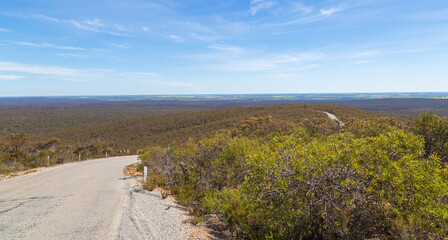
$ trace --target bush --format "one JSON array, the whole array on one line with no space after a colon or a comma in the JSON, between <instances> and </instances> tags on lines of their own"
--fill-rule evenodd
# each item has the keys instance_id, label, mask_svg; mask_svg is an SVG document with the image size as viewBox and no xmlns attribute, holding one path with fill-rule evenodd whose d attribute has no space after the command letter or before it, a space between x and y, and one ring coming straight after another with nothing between
<instances>
[{"instance_id":1,"label":"bush","mask_svg":"<svg viewBox=\"0 0 448 240\"><path fill-rule=\"evenodd\" d=\"M423 138L407 130L403 123L392 119L354 121L347 119L345 126L336 125L330 121L309 121L306 129L292 124L278 124L270 118L255 118L244 122L233 132L226 132L198 141L190 140L182 145L174 144L167 148L154 147L145 149L140 156L149 169L148 184L152 187L163 186L176 195L179 203L187 206L191 212L200 218L209 213L221 216L238 239L386 239L390 238L419 239L442 237L447 233L448 205L448 170L440 168L440 161L436 154L425 154ZM276 126L289 126L284 128Z\"/></svg>"},{"instance_id":2,"label":"bush","mask_svg":"<svg viewBox=\"0 0 448 240\"><path fill-rule=\"evenodd\" d=\"M448 118L442 118L436 115L430 113L426 113L419 116L414 120L411 126L411 130L415 133L424 137L425 143L425 156L427 157L437 153L441 160L444 164L448 163Z\"/></svg>"},{"instance_id":3,"label":"bush","mask_svg":"<svg viewBox=\"0 0 448 240\"><path fill-rule=\"evenodd\" d=\"M404 235L414 238L421 238L444 234L448 230L446 221L448 217L446 197L448 186L442 177L437 157L423 158L423 144L419 137L401 130L395 130L375 137L357 138L348 133L335 135L303 145L297 145L293 150L283 151L283 145L289 145L290 140L279 143L275 148L265 147L263 151L251 155L247 162L251 170L243 184L237 188L209 193L202 202L210 211L221 214L239 238L254 239L361 239L378 237L385 238Z\"/></svg>"}]
</instances>

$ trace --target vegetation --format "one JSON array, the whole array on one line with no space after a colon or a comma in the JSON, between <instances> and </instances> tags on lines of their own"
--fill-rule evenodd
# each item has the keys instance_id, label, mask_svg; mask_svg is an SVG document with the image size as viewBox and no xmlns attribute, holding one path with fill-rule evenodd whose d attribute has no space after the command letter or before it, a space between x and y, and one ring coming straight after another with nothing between
<instances>
[{"instance_id":1,"label":"vegetation","mask_svg":"<svg viewBox=\"0 0 448 240\"><path fill-rule=\"evenodd\" d=\"M66 162L75 161L79 160L80 155L82 160L101 157L105 157L105 152L109 152L109 156L116 154L110 146L100 143L92 143L81 145L61 145L59 139L53 138L46 141L31 142L24 133L19 133L15 134L10 134L2 139L0 139L0 174L7 174L13 172L25 170L38 167L45 167Z\"/></svg>"},{"instance_id":2,"label":"vegetation","mask_svg":"<svg viewBox=\"0 0 448 240\"><path fill-rule=\"evenodd\" d=\"M131 149L130 154L149 143L156 145L166 146L173 141L183 142L192 137L197 139L213 135L219 129L223 130L233 128L237 123L252 116L266 116L270 115L296 123L302 122L307 125L307 119L328 119L321 111L331 111L341 116L352 117L376 117L376 114L359 110L344 107L325 105L288 105L227 109L171 114L154 116L86 125L86 121L102 118L106 121L123 118L124 113L128 113L130 118L136 114L147 114L146 110L150 109L154 114L177 109L168 107L164 110L162 104L147 109L141 108L132 108L128 109L117 107L96 108L91 106L77 110L55 106L49 109L42 108L24 109L6 109L0 110L6 113L17 126L11 129L33 129L31 134L8 130L8 134L0 135L0 172L7 173L42 166L47 166L68 161L78 160L78 153L84 159L103 157L106 151L110 156L120 154L119 150ZM51 131L60 128L64 129L55 132ZM8 125L3 122L0 128ZM79 124L79 127L67 127ZM0 119L8 118L1 115ZM63 115L66 111L71 113Z\"/></svg>"},{"instance_id":3,"label":"vegetation","mask_svg":"<svg viewBox=\"0 0 448 240\"><path fill-rule=\"evenodd\" d=\"M344 126L328 120L317 119L298 123L264 117L245 120L234 129L218 133L213 136L196 141L192 139L183 144L172 144L168 147L146 147L140 156L149 169L150 175L146 183L147 188L163 187L176 195L179 203L186 205L198 218L212 214L220 215L236 238L245 239L432 239L448 236L448 175L441 158L446 134L447 120L427 113L409 124L389 118L357 120L349 119ZM430 144L424 139L433 139Z\"/></svg>"},{"instance_id":4,"label":"vegetation","mask_svg":"<svg viewBox=\"0 0 448 240\"><path fill-rule=\"evenodd\" d=\"M224 130L232 128L241 121L254 117L263 117L272 116L277 119L281 119L295 123L303 122L308 119L325 119L329 118L322 111L332 112L343 119L347 119L353 117L357 118L378 117L381 115L356 109L339 106L325 105L303 105L290 105L247 107L183 113L155 116L151 116L127 120L91 125L63 130L50 134L53 136L63 139L65 143L71 144L79 142L88 142L96 139L113 143L116 148L121 147L136 149L141 148L147 145L159 145L166 146L173 141L179 142L183 142L191 138L199 139L213 135L218 130Z\"/></svg>"},{"instance_id":5,"label":"vegetation","mask_svg":"<svg viewBox=\"0 0 448 240\"><path fill-rule=\"evenodd\" d=\"M448 160L448 119L427 113L410 120L397 119L348 107L331 105L315 105L321 101L308 101L304 104L227 108L237 106L288 103L292 101L252 102L187 102L177 103L162 101L136 101L100 102L91 99L58 103L47 99L38 106L16 99L15 107L7 101L0 101L0 151L0 174L77 160L79 154L85 159L119 154L117 150L142 148L140 157L151 173L144 185L146 189L164 188L163 197L172 194L196 216L198 221L212 214L220 217L236 239L433 239L448 237L448 171L446 167ZM380 112L417 113L419 109L408 107L401 99L334 102L343 105L357 105ZM439 110L443 112L444 100L419 100L421 110L440 104ZM343 121L342 125L329 119L323 112L333 113Z\"/></svg>"},{"instance_id":6,"label":"vegetation","mask_svg":"<svg viewBox=\"0 0 448 240\"><path fill-rule=\"evenodd\" d=\"M0 142L0 174L77 160L80 153L83 159L101 157L108 151L111 156L121 149L134 149L150 145L142 151L140 156L151 170L144 187L150 190L159 187L165 188L164 197L171 193L201 220L210 214L218 215L237 239L309 239L408 238L421 239L446 237L448 212L448 172L445 167L448 160L448 120L432 114L424 114L408 122L342 106L306 104L248 107L202 111L197 110L229 107L228 102L216 102L210 105L183 103L175 105L165 102L150 106L142 102L117 102L114 106L88 99L66 108L45 103L43 107L10 108L5 104L1 110L0 125L4 134ZM337 115L345 125L329 120L323 111ZM372 101L362 103L366 109ZM25 129L29 134L19 132Z\"/></svg>"},{"instance_id":7,"label":"vegetation","mask_svg":"<svg viewBox=\"0 0 448 240\"><path fill-rule=\"evenodd\" d=\"M277 100L286 98L278 98L272 95L236 96L206 101L202 99L194 101L186 96L181 99L190 101L150 100L143 99L159 99L161 96L152 98L148 97L110 97L110 101L105 101L106 97L80 98L0 98L0 135L7 135L11 133L24 132L30 137L41 138L54 132L66 129L138 118L167 114L240 107L276 105L293 104L305 104L310 105L325 104L345 106L405 118L411 118L426 112L432 112L442 116L448 116L448 101L444 99L381 99L359 100L367 97L356 94L347 99L347 95L337 93L334 97L315 95L303 96L305 100ZM327 100L314 100L317 96Z\"/></svg>"},{"instance_id":8,"label":"vegetation","mask_svg":"<svg viewBox=\"0 0 448 240\"><path fill-rule=\"evenodd\" d=\"M439 117L439 116L428 113L419 116L412 122L411 129L414 133L424 137L424 144L425 156L428 157L433 155L437 155L441 160L443 165L448 163L448 119Z\"/></svg>"}]
</instances>

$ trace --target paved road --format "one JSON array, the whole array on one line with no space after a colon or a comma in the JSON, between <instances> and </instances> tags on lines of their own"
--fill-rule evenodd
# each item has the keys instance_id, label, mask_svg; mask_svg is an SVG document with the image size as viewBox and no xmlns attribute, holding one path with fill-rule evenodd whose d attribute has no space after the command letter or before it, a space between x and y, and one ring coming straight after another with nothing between
<instances>
[{"instance_id":1,"label":"paved road","mask_svg":"<svg viewBox=\"0 0 448 240\"><path fill-rule=\"evenodd\" d=\"M85 239L115 239L118 234L125 199L123 167L136 162L137 156L128 156L94 160L70 164L48 169L43 171L6 182L0 182L0 239Z\"/></svg>"}]
</instances>

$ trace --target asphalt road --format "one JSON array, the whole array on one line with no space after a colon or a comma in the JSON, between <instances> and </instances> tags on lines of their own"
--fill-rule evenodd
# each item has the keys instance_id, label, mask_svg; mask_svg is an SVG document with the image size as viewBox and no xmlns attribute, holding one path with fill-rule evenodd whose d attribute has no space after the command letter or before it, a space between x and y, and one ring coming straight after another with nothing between
<instances>
[{"instance_id":1,"label":"asphalt road","mask_svg":"<svg viewBox=\"0 0 448 240\"><path fill-rule=\"evenodd\" d=\"M137 162L137 156L128 156L94 160L64 165L39 172L19 178L4 182L0 182L0 239L65 239L116 239L118 235L123 208L126 197L124 191L124 166Z\"/></svg>"}]
</instances>

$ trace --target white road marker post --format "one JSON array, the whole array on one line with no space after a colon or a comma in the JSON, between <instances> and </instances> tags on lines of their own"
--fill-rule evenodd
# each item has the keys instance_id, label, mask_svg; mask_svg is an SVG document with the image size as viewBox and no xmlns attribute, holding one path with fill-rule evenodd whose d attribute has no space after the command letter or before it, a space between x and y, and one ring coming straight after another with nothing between
<instances>
[{"instance_id":1,"label":"white road marker post","mask_svg":"<svg viewBox=\"0 0 448 240\"><path fill-rule=\"evenodd\" d=\"M81 161L81 154L79 152L78 157L78 161Z\"/></svg>"},{"instance_id":2,"label":"white road marker post","mask_svg":"<svg viewBox=\"0 0 448 240\"><path fill-rule=\"evenodd\" d=\"M108 152L106 151L105 153L105 157L108 158Z\"/></svg>"},{"instance_id":3,"label":"white road marker post","mask_svg":"<svg viewBox=\"0 0 448 240\"><path fill-rule=\"evenodd\" d=\"M143 178L144 182L145 183L146 183L147 175L147 166L144 166L144 180Z\"/></svg>"}]
</instances>

